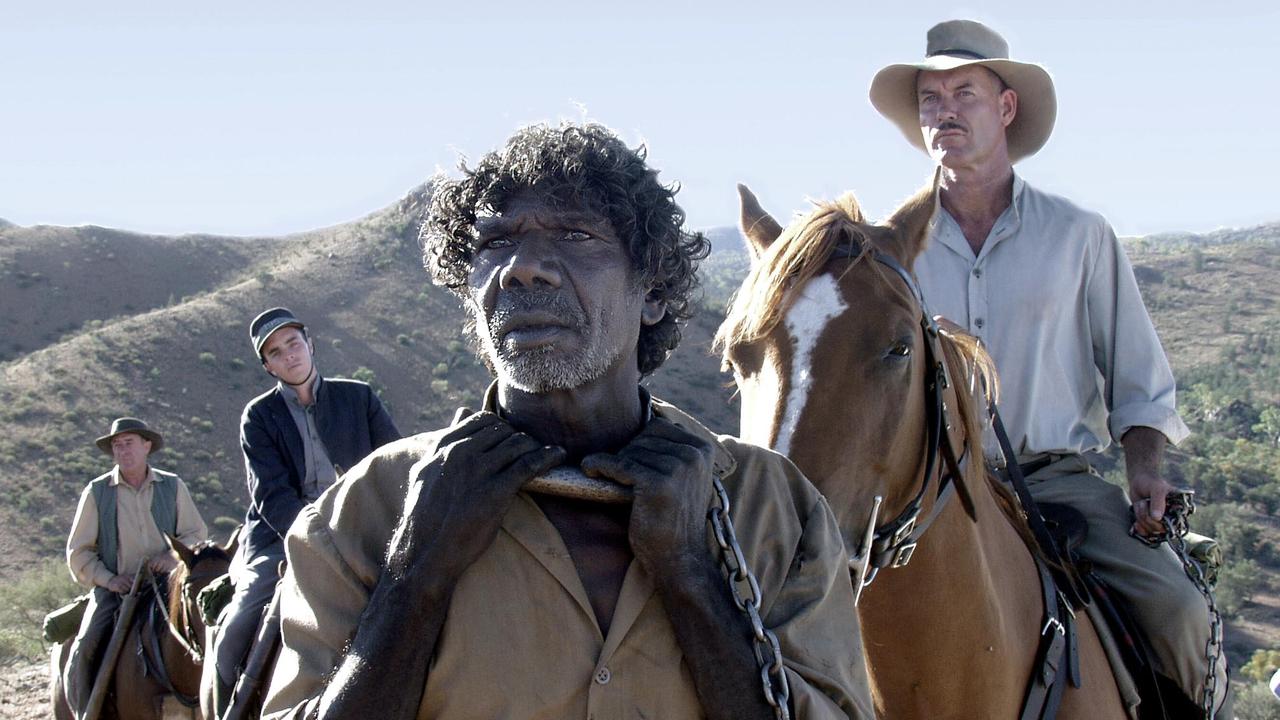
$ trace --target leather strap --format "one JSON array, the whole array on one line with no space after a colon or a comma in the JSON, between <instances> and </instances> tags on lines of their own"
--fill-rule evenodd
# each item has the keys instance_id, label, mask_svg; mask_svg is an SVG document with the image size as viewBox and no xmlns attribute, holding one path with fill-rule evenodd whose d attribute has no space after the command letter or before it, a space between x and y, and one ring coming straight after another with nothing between
<instances>
[{"instance_id":1,"label":"leather strap","mask_svg":"<svg viewBox=\"0 0 1280 720\"><path fill-rule=\"evenodd\" d=\"M1040 559L1036 558L1045 612L1036 664L1027 689L1020 720L1054 720L1067 682L1078 688L1081 684L1074 616L1059 592L1048 569Z\"/></svg>"},{"instance_id":2,"label":"leather strap","mask_svg":"<svg viewBox=\"0 0 1280 720\"><path fill-rule=\"evenodd\" d=\"M1056 571L1055 577L1073 607L1083 607L1089 603L1087 591L1077 577L1065 569L1070 566L1066 555L1058 545L1049 531L1027 485L997 408L993 403L989 407L994 430L1005 458L1005 472L1006 480L1015 492L1023 508L1028 524L1037 543L1045 555L1050 558Z\"/></svg>"}]
</instances>

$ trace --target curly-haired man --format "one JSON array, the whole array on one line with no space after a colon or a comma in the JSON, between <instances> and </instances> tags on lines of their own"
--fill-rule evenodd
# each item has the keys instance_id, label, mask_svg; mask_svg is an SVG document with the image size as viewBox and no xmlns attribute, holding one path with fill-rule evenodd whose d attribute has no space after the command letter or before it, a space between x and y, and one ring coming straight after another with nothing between
<instances>
[{"instance_id":1,"label":"curly-haired man","mask_svg":"<svg viewBox=\"0 0 1280 720\"><path fill-rule=\"evenodd\" d=\"M265 708L267 717L357 717L375 707L381 718L629 718L872 717L842 539L826 502L787 460L766 450L714 435L680 410L652 398L639 384L675 347L707 241L682 230L684 215L644 158L600 125L526 127L458 180L437 186L423 234L424 262L437 282L455 290L469 314L479 350L496 375L479 412L461 412L453 426L385 446L301 515L289 534L282 649ZM750 581L730 589L720 546L709 528L709 512L722 505L720 490L728 497L735 541L759 586L758 623L734 603L735 591L751 597ZM575 489L527 483L563 465L576 466L618 503L586 500Z\"/></svg>"}]
</instances>

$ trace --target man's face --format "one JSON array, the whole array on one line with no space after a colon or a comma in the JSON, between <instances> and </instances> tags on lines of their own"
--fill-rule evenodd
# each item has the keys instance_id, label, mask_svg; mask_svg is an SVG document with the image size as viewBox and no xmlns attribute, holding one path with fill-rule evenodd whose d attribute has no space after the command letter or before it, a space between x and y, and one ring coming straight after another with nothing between
<instances>
[{"instance_id":1,"label":"man's face","mask_svg":"<svg viewBox=\"0 0 1280 720\"><path fill-rule=\"evenodd\" d=\"M476 220L478 238L468 282L470 306L481 351L486 355L500 381L527 392L536 393L576 388L612 373L636 372L636 349L640 327L660 304L646 303L646 290L635 281L627 248L604 216L588 208L555 206L539 195L527 190L508 201L499 215Z\"/></svg>"},{"instance_id":2,"label":"man's face","mask_svg":"<svg viewBox=\"0 0 1280 720\"><path fill-rule=\"evenodd\" d=\"M113 458L122 471L131 472L145 467L153 443L136 433L122 433L111 439L111 446Z\"/></svg>"},{"instance_id":3,"label":"man's face","mask_svg":"<svg viewBox=\"0 0 1280 720\"><path fill-rule=\"evenodd\" d=\"M1005 131L1016 115L1017 96L1012 89L1002 89L1002 82L993 72L979 65L969 65L947 71L921 71L917 77L917 97L921 130L926 147L936 162L950 169L978 166L991 159L1007 161L1007 145Z\"/></svg>"},{"instance_id":4,"label":"man's face","mask_svg":"<svg viewBox=\"0 0 1280 720\"><path fill-rule=\"evenodd\" d=\"M274 376L287 384L296 385L303 383L312 374L313 348L305 334L299 327L289 326L274 332L262 347L262 356L265 369Z\"/></svg>"}]
</instances>

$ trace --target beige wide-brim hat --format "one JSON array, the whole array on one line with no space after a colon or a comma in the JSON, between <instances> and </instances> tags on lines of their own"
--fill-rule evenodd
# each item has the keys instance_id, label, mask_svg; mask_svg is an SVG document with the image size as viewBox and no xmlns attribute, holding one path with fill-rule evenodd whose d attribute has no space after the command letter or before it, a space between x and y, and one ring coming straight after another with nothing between
<instances>
[{"instance_id":1,"label":"beige wide-brim hat","mask_svg":"<svg viewBox=\"0 0 1280 720\"><path fill-rule=\"evenodd\" d=\"M1009 60L1008 44L998 33L981 23L967 20L953 20L937 24L927 34L926 59L922 62L889 65L876 74L870 86L870 100L878 111L896 125L910 143L928 154L920 127L916 91L916 76L921 70L944 71L970 65L981 65L995 72L1018 96L1017 114L1005 132L1011 163L1036 153L1050 137L1056 118L1056 99L1052 78L1041 65Z\"/></svg>"}]
</instances>

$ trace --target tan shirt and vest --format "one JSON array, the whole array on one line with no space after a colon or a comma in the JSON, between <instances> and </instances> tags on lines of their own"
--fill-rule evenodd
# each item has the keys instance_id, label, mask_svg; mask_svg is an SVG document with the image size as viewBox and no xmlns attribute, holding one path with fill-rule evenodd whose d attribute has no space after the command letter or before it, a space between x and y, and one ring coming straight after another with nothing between
<instances>
[{"instance_id":1,"label":"tan shirt and vest","mask_svg":"<svg viewBox=\"0 0 1280 720\"><path fill-rule=\"evenodd\" d=\"M1131 264L1109 223L1100 215L1080 208L1064 198L1037 190L1015 174L1010 205L997 220L976 258L957 222L939 205L929 230L929 244L913 266L931 312L945 316L981 339L996 362L1001 387L1000 410L1013 447L1022 462L1047 454L1075 454L1103 450L1135 425L1155 428L1176 444L1190 433L1176 411L1174 376L1141 297ZM999 456L998 444L987 442L987 456Z\"/></svg>"},{"instance_id":2,"label":"tan shirt and vest","mask_svg":"<svg viewBox=\"0 0 1280 720\"><path fill-rule=\"evenodd\" d=\"M628 569L608 635L602 634L572 561L557 531L529 496L521 492L504 518L496 541L461 578L457 586L426 678L403 678L410 692L423 692L418 717L445 720L482 718L529 719L699 718L704 716L666 611L651 580L634 561ZM873 718L843 540L827 502L786 458L729 437L717 437L673 407L654 400L652 411L715 443L715 469L732 497L731 515L743 550L763 589L762 617L781 642L795 718ZM407 483L416 464L432 455L442 431L411 437L378 450L300 514L286 540L289 564L283 583L283 645L269 689L263 717L302 718L314 710L327 678L338 664L375 587L391 533L402 512ZM749 637L745 616L740 627L724 629Z\"/></svg>"},{"instance_id":3,"label":"tan shirt and vest","mask_svg":"<svg viewBox=\"0 0 1280 720\"><path fill-rule=\"evenodd\" d=\"M148 558L169 549L151 511L154 484L158 482L176 482L177 521L175 537L189 547L207 539L207 529L182 480L174 474L149 468L147 477L137 489L122 481L117 466L105 475L111 477L108 481L116 490L118 545L116 564L119 574L132 577ZM113 576L98 553L99 513L91 486L87 486L82 493L66 548L67 560L71 573L78 583L85 587L106 586Z\"/></svg>"}]
</instances>

